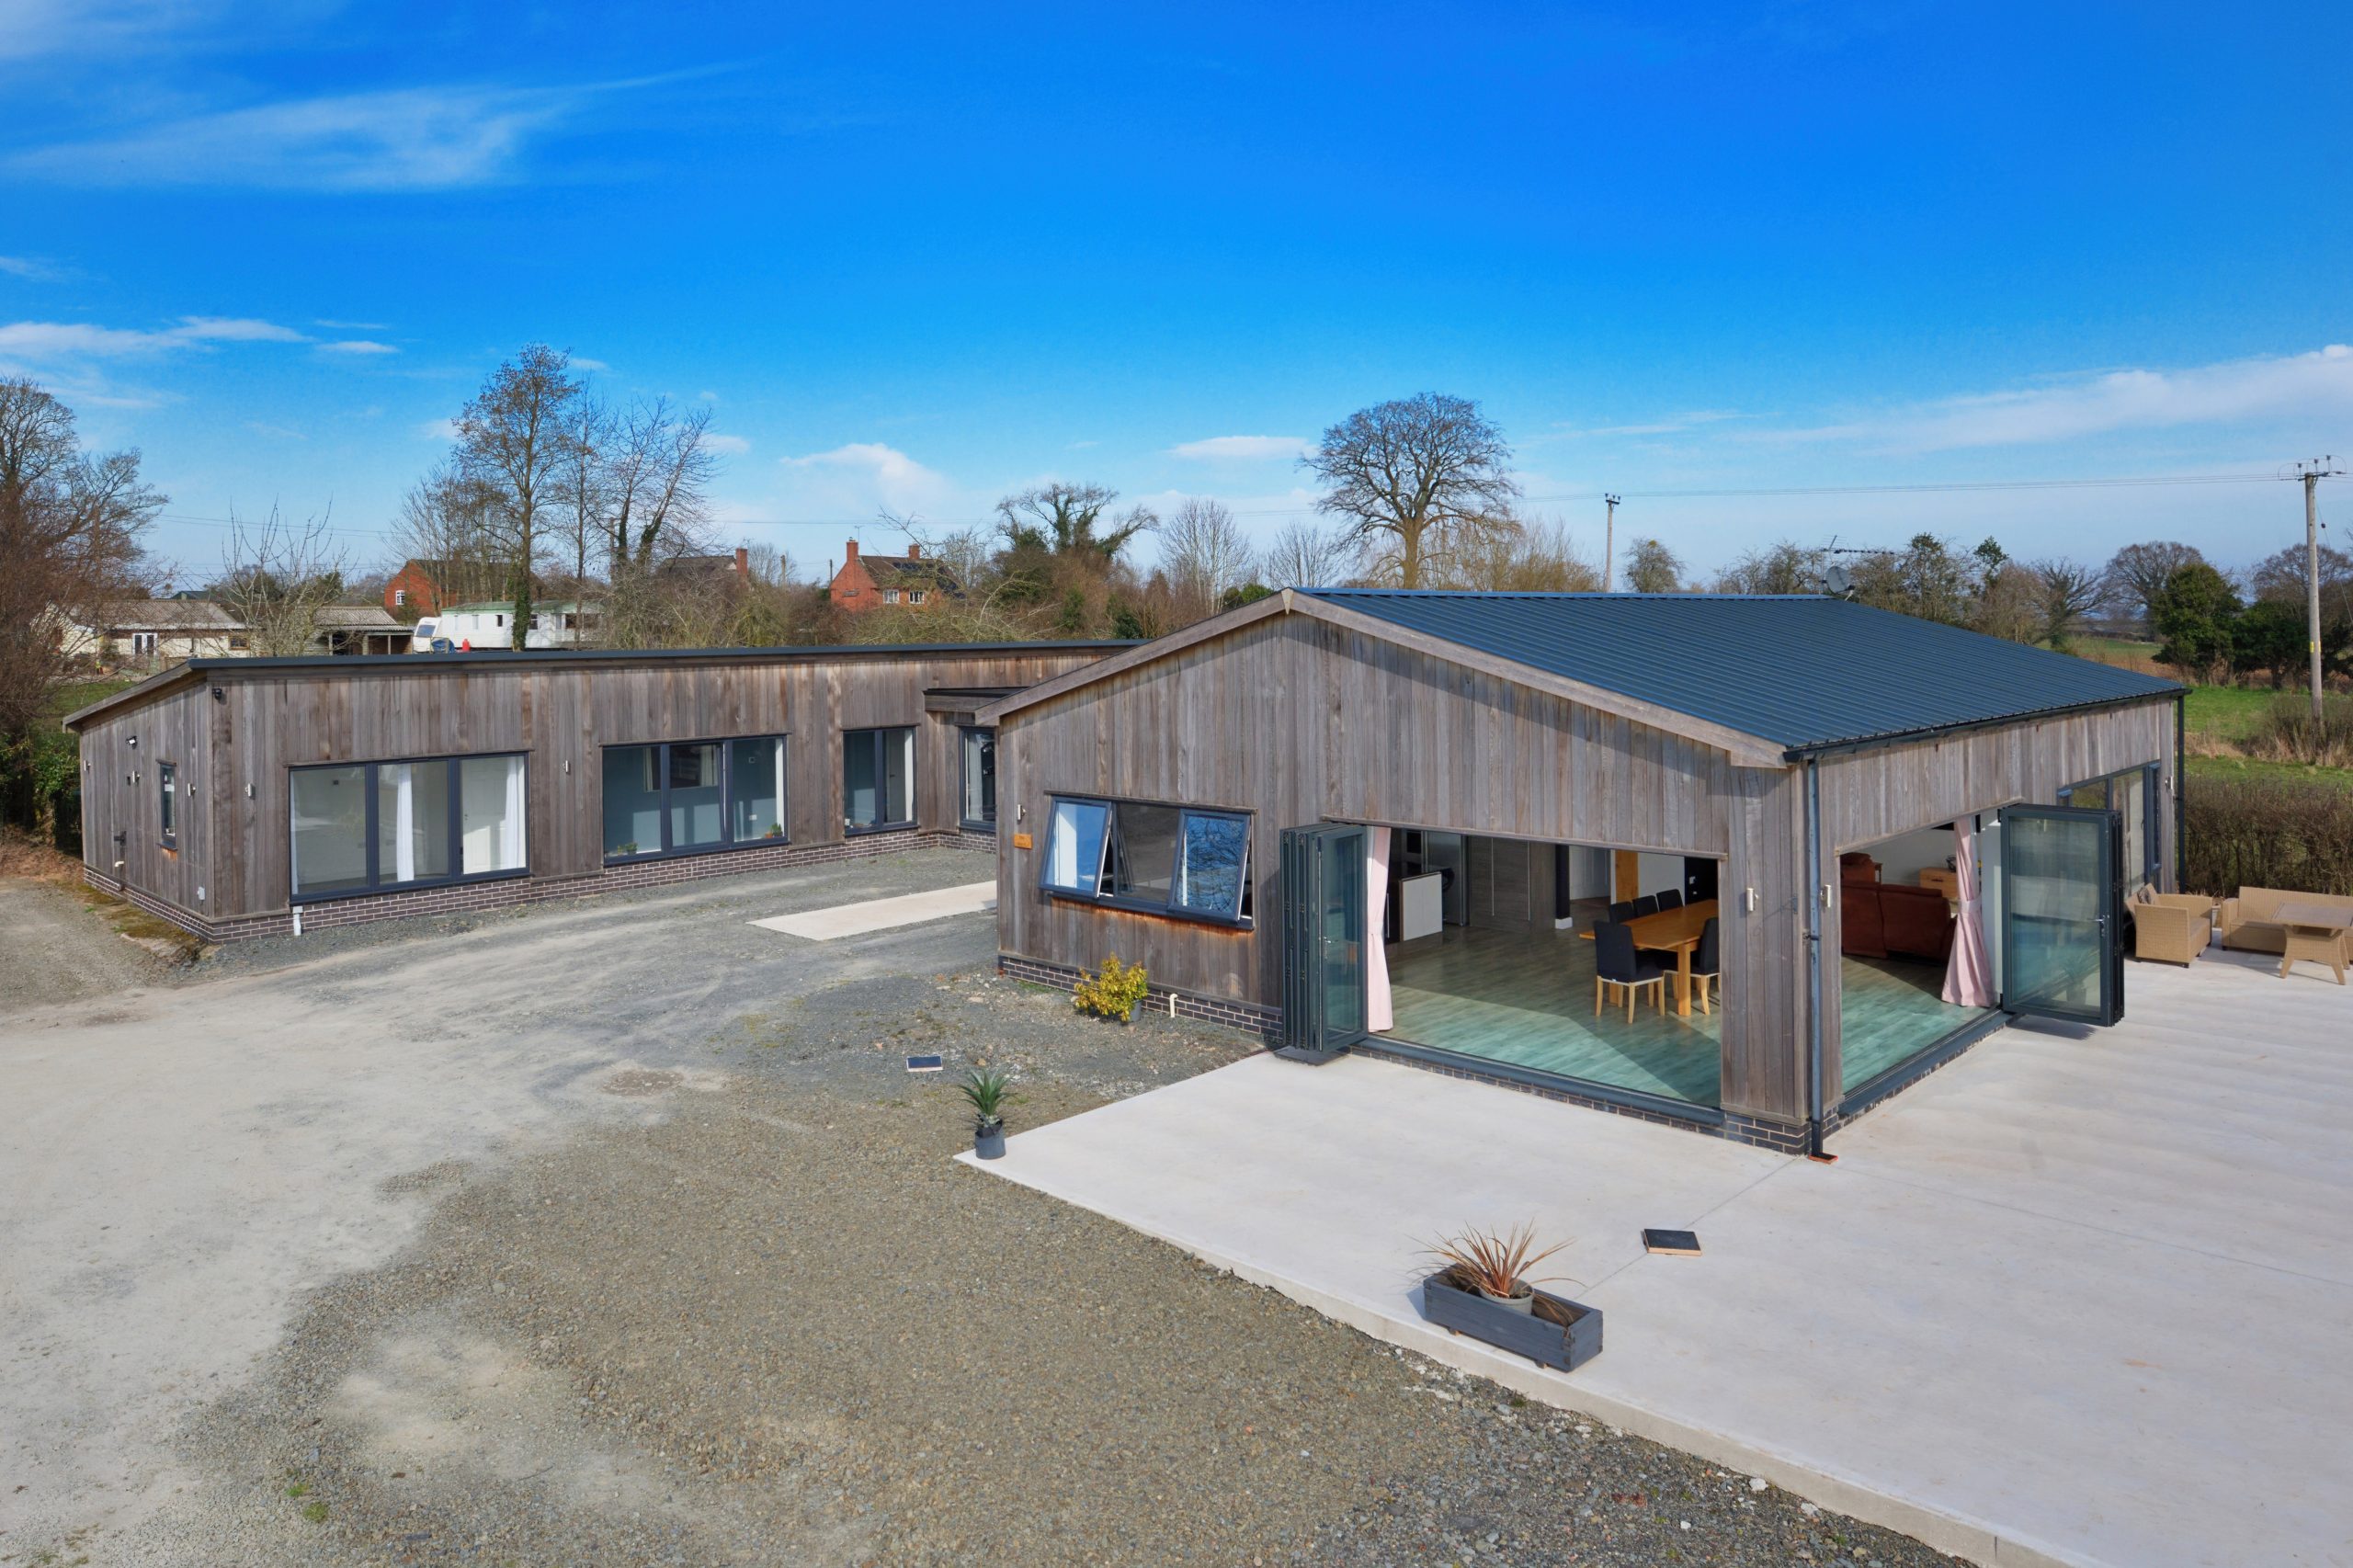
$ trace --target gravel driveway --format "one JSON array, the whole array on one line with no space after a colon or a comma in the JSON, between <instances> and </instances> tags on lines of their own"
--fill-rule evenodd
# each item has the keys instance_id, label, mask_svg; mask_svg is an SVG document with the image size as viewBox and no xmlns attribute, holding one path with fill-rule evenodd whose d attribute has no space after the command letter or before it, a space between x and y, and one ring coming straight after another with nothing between
<instances>
[{"instance_id":1,"label":"gravel driveway","mask_svg":"<svg viewBox=\"0 0 2353 1568\"><path fill-rule=\"evenodd\" d=\"M0 1562L1932 1562L1927 1549L1412 1358L1108 1221L953 1163L969 1132L945 1082L904 1072L912 1049L1013 1067L1032 1125L1207 1069L1248 1048L1240 1037L1148 1017L1130 1029L1075 1019L1063 998L996 979L986 916L814 946L745 926L748 917L973 880L975 857L938 852L443 926L358 927L315 948L256 944L97 1025L52 1012L0 1029L0 1068L28 1087L27 1114L0 1135L0 1182L27 1197L0 1224L0 1302L10 1326L0 1374Z\"/></svg>"}]
</instances>

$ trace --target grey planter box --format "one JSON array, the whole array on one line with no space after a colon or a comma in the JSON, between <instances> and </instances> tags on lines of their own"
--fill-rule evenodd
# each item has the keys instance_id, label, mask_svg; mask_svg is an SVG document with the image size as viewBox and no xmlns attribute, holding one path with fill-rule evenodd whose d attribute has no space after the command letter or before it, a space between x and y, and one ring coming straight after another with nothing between
<instances>
[{"instance_id":1,"label":"grey planter box","mask_svg":"<svg viewBox=\"0 0 2353 1568\"><path fill-rule=\"evenodd\" d=\"M1427 1321L1558 1370L1573 1371L1599 1354L1603 1346L1603 1314L1601 1310L1537 1289L1531 1313L1519 1313L1453 1284L1446 1270L1427 1277L1422 1284L1422 1312Z\"/></svg>"}]
</instances>

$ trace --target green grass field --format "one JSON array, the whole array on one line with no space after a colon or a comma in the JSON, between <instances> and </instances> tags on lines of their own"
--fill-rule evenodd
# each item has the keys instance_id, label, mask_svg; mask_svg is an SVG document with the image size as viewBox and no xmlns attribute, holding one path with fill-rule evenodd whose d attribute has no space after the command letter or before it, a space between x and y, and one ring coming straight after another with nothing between
<instances>
[{"instance_id":1,"label":"green grass field","mask_svg":"<svg viewBox=\"0 0 2353 1568\"><path fill-rule=\"evenodd\" d=\"M2353 770L2295 763L2222 756L2192 756L2187 758L2188 774L2191 779L2222 782L2277 781L2322 786L2353 792Z\"/></svg>"},{"instance_id":2,"label":"green grass field","mask_svg":"<svg viewBox=\"0 0 2353 1568\"><path fill-rule=\"evenodd\" d=\"M2192 735L2207 735L2235 745L2253 738L2264 716L2282 694L2267 689L2216 686L2191 687L2187 699L2187 727Z\"/></svg>"}]
</instances>

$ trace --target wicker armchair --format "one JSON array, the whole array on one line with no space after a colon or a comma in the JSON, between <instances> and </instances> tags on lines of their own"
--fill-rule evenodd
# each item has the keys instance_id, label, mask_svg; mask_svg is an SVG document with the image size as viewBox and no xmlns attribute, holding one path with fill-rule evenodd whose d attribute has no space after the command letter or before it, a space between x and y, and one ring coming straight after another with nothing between
<instances>
[{"instance_id":1,"label":"wicker armchair","mask_svg":"<svg viewBox=\"0 0 2353 1568\"><path fill-rule=\"evenodd\" d=\"M2134 928L2134 956L2139 960L2172 962L2187 967L2207 949L2214 931L2215 900L2194 894L2156 894L2144 890L2130 904Z\"/></svg>"}]
</instances>

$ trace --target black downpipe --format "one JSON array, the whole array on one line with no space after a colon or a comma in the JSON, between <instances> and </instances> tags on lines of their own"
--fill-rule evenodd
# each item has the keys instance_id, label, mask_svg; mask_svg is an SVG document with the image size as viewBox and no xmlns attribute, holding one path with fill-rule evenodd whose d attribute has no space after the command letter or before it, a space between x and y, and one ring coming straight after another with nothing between
<instances>
[{"instance_id":1,"label":"black downpipe","mask_svg":"<svg viewBox=\"0 0 2353 1568\"><path fill-rule=\"evenodd\" d=\"M1805 937L1808 962L1809 1010L1809 1111L1808 1153L1816 1159L1824 1156L1824 1122L1825 1108L1823 1077L1824 1060L1822 956L1821 828L1817 762L1808 758L1805 767L1805 834L1806 876L1802 891L1806 912Z\"/></svg>"},{"instance_id":2,"label":"black downpipe","mask_svg":"<svg viewBox=\"0 0 2353 1568\"><path fill-rule=\"evenodd\" d=\"M2186 863L2187 811L2186 806L2186 694L2185 690L2175 698L2176 722L2176 738L2173 785L2176 835L2172 858L2170 892L2177 893L2183 891L2183 869Z\"/></svg>"}]
</instances>

